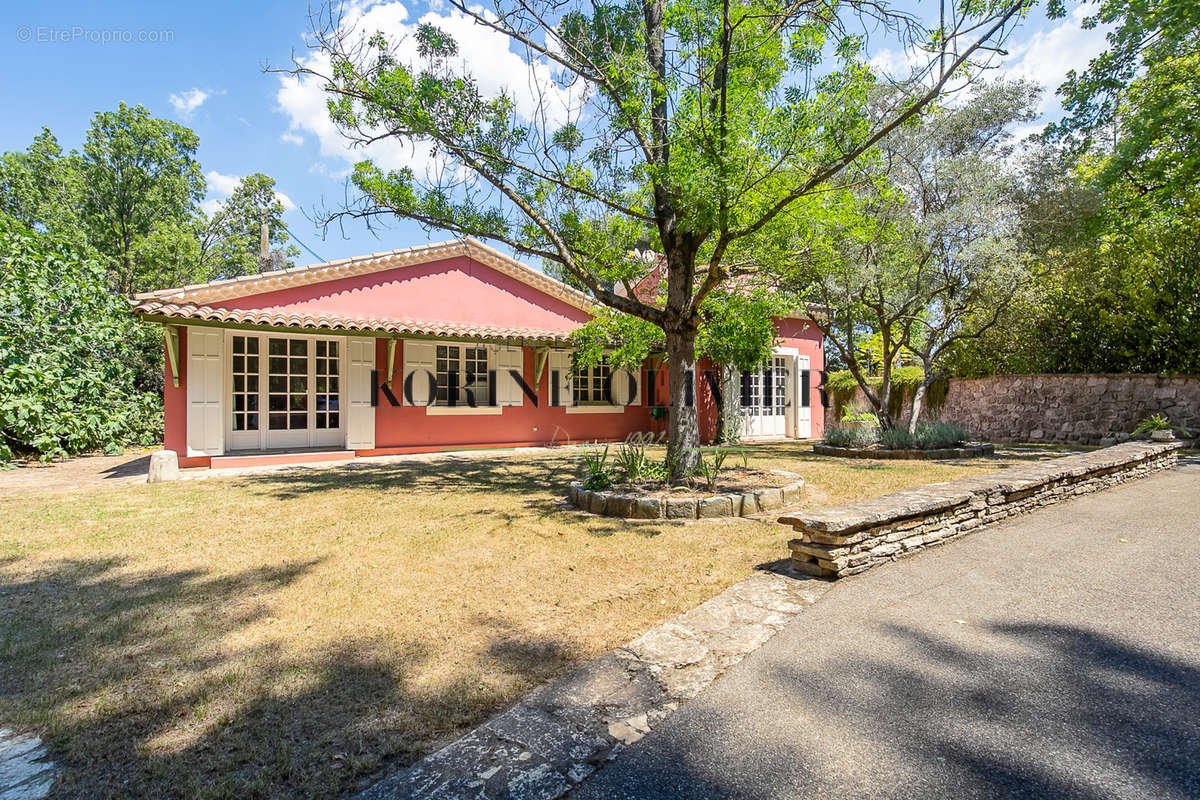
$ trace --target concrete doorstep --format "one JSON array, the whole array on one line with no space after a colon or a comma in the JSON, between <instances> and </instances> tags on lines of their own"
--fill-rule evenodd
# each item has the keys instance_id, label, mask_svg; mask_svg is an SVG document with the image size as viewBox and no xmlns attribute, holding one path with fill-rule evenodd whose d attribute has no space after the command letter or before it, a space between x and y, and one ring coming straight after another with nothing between
<instances>
[{"instance_id":1,"label":"concrete doorstep","mask_svg":"<svg viewBox=\"0 0 1200 800\"><path fill-rule=\"evenodd\" d=\"M537 690L514 706L451 744L360 793L357 800L431 799L469 798L479 800L553 800L564 795L627 746L636 742L679 707L764 643L833 585L827 581L772 572L756 572L703 604L651 630L626 645Z\"/></svg>"}]
</instances>

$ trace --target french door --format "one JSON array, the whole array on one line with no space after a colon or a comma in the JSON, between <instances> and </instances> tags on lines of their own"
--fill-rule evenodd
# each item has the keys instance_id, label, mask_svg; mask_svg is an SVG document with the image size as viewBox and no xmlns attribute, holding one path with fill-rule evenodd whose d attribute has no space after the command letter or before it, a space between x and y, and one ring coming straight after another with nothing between
<instances>
[{"instance_id":1,"label":"french door","mask_svg":"<svg viewBox=\"0 0 1200 800\"><path fill-rule=\"evenodd\" d=\"M229 332L230 400L228 417L230 449L282 449L321 446L343 446L345 438L343 361L345 342L340 338Z\"/></svg>"},{"instance_id":2,"label":"french door","mask_svg":"<svg viewBox=\"0 0 1200 800\"><path fill-rule=\"evenodd\" d=\"M750 438L786 436L787 432L787 415L789 407L789 356L776 356L771 359L770 366L762 371L742 374L743 435Z\"/></svg>"}]
</instances>

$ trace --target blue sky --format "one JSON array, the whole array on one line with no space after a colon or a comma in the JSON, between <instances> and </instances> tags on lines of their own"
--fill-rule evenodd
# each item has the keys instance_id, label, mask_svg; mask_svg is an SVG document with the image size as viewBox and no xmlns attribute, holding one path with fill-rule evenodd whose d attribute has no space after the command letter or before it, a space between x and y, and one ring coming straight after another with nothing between
<instances>
[{"instance_id":1,"label":"blue sky","mask_svg":"<svg viewBox=\"0 0 1200 800\"><path fill-rule=\"evenodd\" d=\"M10 6L0 30L0 74L4 74L3 107L9 111L0 118L0 150L24 149L43 125L51 129L65 148L79 147L93 111L114 109L120 101L146 106L154 115L174 119L195 129L200 139L198 157L208 178L210 204L228 192L238 176L261 171L274 177L288 207L286 219L293 232L323 259L335 259L450 238L444 231L427 234L414 223L399 220L377 236L355 221L322 237L304 212L322 204L336 206L344 196L345 171L361 155L347 151L324 118L319 89L301 84L285 84L279 75L263 73L263 65L288 66L292 51L306 53L304 35L308 30L307 2L210 2L202 3L61 2ZM1052 93L1069 68L1082 68L1103 46L1102 32L1079 29L1080 10L1065 20L1047 21L1039 8L1013 37L1003 71L1037 81L1048 88L1043 108L1045 122L1061 112ZM461 51L473 54L488 80L503 85L521 69L517 56L463 27ZM433 10L419 3L380 3L369 12L374 22L403 27ZM378 155L387 166L421 158L421 154L394 147ZM299 264L317 260L303 252Z\"/></svg>"}]
</instances>

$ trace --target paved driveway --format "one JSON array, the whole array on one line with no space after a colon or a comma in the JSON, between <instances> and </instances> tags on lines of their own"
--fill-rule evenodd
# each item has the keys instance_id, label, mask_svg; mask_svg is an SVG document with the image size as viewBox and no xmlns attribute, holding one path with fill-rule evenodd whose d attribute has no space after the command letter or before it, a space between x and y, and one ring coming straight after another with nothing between
<instances>
[{"instance_id":1,"label":"paved driveway","mask_svg":"<svg viewBox=\"0 0 1200 800\"><path fill-rule=\"evenodd\" d=\"M1075 500L840 583L771 641L574 792L574 800L730 798L1199 798L1200 782L1200 464L1192 462L1177 470Z\"/></svg>"}]
</instances>

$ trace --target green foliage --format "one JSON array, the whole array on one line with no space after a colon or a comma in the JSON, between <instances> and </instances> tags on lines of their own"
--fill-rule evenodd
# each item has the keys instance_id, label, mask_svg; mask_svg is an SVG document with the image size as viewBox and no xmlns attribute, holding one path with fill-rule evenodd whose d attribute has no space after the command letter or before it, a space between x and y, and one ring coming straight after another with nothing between
<instances>
[{"instance_id":1,"label":"green foliage","mask_svg":"<svg viewBox=\"0 0 1200 800\"><path fill-rule=\"evenodd\" d=\"M154 118L140 105L131 108L122 102L114 112L96 112L85 140L81 162L84 218L90 244L104 256L113 287L122 294L152 288L145 275L134 270L134 245L162 225L185 225L192 216L192 210L205 193L205 183L200 165L194 158L199 139L193 131L172 121Z\"/></svg>"},{"instance_id":2,"label":"green foliage","mask_svg":"<svg viewBox=\"0 0 1200 800\"><path fill-rule=\"evenodd\" d=\"M1140 422L1132 432L1135 435L1146 433L1151 433L1157 431L1169 431L1176 432L1185 437L1192 435L1189 430L1180 426L1175 425L1164 415L1160 413L1156 413L1145 418Z\"/></svg>"},{"instance_id":3,"label":"green foliage","mask_svg":"<svg viewBox=\"0 0 1200 800\"><path fill-rule=\"evenodd\" d=\"M583 457L583 463L585 474L583 481L583 487L588 490L597 491L607 488L613 483L607 465L609 450L607 445L601 450L586 450Z\"/></svg>"},{"instance_id":4,"label":"green foliage","mask_svg":"<svg viewBox=\"0 0 1200 800\"><path fill-rule=\"evenodd\" d=\"M614 466L627 482L637 482L641 480L647 471L650 462L645 453L645 446L627 443L620 446L614 459Z\"/></svg>"},{"instance_id":5,"label":"green foliage","mask_svg":"<svg viewBox=\"0 0 1200 800\"><path fill-rule=\"evenodd\" d=\"M714 449L708 458L701 452L694 475L703 478L707 489L711 492L715 489L720 473L730 452L722 449Z\"/></svg>"},{"instance_id":6,"label":"green foliage","mask_svg":"<svg viewBox=\"0 0 1200 800\"><path fill-rule=\"evenodd\" d=\"M972 434L964 428L952 422L940 421L920 421L912 440L913 446L918 449L940 449L958 447L972 439Z\"/></svg>"},{"instance_id":7,"label":"green foliage","mask_svg":"<svg viewBox=\"0 0 1200 800\"><path fill-rule=\"evenodd\" d=\"M916 437L912 434L910 434L907 428L894 427L880 431L879 438L879 443L883 448L888 449L906 450L915 448L914 441Z\"/></svg>"},{"instance_id":8,"label":"green foliage","mask_svg":"<svg viewBox=\"0 0 1200 800\"><path fill-rule=\"evenodd\" d=\"M651 351L662 347L662 331L652 324L628 314L604 308L598 310L594 317L571 333L570 340L574 349L573 362L576 367L593 367L603 359L615 368L627 369L635 375Z\"/></svg>"},{"instance_id":9,"label":"green foliage","mask_svg":"<svg viewBox=\"0 0 1200 800\"><path fill-rule=\"evenodd\" d=\"M753 371L761 368L771 356L778 332L775 326L775 318L788 312L789 299L777 292L769 292L761 288L747 291L720 291L710 294L701 306L701 322L696 341L696 356L710 358L715 364L732 367L742 371Z\"/></svg>"},{"instance_id":10,"label":"green foliage","mask_svg":"<svg viewBox=\"0 0 1200 800\"><path fill-rule=\"evenodd\" d=\"M129 363L131 348L136 349L145 329L133 320L123 299L107 291L103 269L90 255L52 235L34 233L0 215L0 385L5 386L0 402L0 461L18 454L36 454L48 459L94 450L113 451L126 444L153 444L161 435L161 399L134 389L134 372Z\"/></svg>"},{"instance_id":11,"label":"green foliage","mask_svg":"<svg viewBox=\"0 0 1200 800\"><path fill-rule=\"evenodd\" d=\"M830 426L825 429L823 437L823 443L836 447L859 448L870 446L878 440L879 428L873 428Z\"/></svg>"},{"instance_id":12,"label":"green foliage","mask_svg":"<svg viewBox=\"0 0 1200 800\"><path fill-rule=\"evenodd\" d=\"M861 423L868 423L873 426L879 427L879 419L877 415L867 410L863 410L856 412L846 407L841 416L840 421L842 424Z\"/></svg>"}]
</instances>

